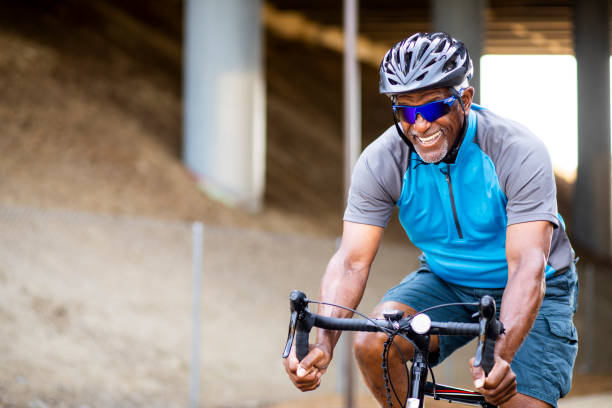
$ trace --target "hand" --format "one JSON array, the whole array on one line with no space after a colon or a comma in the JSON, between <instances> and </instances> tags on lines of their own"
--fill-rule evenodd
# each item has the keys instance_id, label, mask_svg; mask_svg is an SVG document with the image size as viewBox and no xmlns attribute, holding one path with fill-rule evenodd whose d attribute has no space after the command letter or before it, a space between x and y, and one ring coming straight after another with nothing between
<instances>
[{"instance_id":1,"label":"hand","mask_svg":"<svg viewBox=\"0 0 612 408\"><path fill-rule=\"evenodd\" d=\"M517 393L516 386L516 375L512 370L509 363L500 357L495 355L495 363L489 375L486 377L481 367L474 367L474 357L469 362L476 390L483 395L488 402L494 405L500 405L506 402L510 399Z\"/></svg>"},{"instance_id":2,"label":"hand","mask_svg":"<svg viewBox=\"0 0 612 408\"><path fill-rule=\"evenodd\" d=\"M309 345L310 350L301 362L298 362L295 351L295 343L290 354L283 362L286 371L295 386L302 391L310 391L319 387L322 375L325 373L332 357L331 351L321 345Z\"/></svg>"}]
</instances>

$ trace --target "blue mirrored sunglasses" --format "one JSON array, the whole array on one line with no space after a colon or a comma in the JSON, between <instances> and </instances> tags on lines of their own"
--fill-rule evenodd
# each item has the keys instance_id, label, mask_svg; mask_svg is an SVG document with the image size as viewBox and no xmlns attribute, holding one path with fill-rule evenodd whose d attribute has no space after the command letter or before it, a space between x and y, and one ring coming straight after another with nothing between
<instances>
[{"instance_id":1,"label":"blue mirrored sunglasses","mask_svg":"<svg viewBox=\"0 0 612 408\"><path fill-rule=\"evenodd\" d=\"M393 104L392 107L397 120L414 124L417 116L419 113L423 118L429 122L432 122L449 113L453 104L458 99L454 96L447 97L448 98L431 102L423 105L417 106L397 105Z\"/></svg>"}]
</instances>

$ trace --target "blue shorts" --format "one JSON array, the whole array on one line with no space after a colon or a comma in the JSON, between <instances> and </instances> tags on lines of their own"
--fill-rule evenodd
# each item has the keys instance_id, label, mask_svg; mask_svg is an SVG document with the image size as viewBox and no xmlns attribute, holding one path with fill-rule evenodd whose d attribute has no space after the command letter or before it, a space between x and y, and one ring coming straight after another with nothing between
<instances>
[{"instance_id":1,"label":"blue shorts","mask_svg":"<svg viewBox=\"0 0 612 408\"><path fill-rule=\"evenodd\" d=\"M556 408L558 399L570 391L573 367L578 347L576 330L572 320L577 304L578 286L576 268L572 263L572 267L565 272L547 279L545 297L533 327L513 359L511 366L517 377L517 391L548 403ZM460 302L476 302L487 293L495 298L499 310L504 289L492 289L472 288L451 284L442 280L432 273L427 264L422 261L421 268L405 277L401 283L388 291L381 301L396 301L407 305L418 311L438 304ZM466 322L471 321L471 315L477 311L476 307L453 306L433 310L427 313L433 321L449 321ZM460 336L440 336L440 351L430 355L432 365L438 364L460 347L468 342L473 338Z\"/></svg>"}]
</instances>

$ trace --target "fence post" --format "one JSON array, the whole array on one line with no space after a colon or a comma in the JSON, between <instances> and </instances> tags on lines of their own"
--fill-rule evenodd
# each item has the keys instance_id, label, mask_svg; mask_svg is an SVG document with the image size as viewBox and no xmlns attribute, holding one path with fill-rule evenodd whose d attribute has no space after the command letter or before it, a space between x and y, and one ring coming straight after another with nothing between
<instances>
[{"instance_id":1,"label":"fence post","mask_svg":"<svg viewBox=\"0 0 612 408\"><path fill-rule=\"evenodd\" d=\"M202 303L202 274L203 252L203 224L195 221L192 225L192 285L192 339L191 362L189 392L189 404L190 408L197 408L199 404L200 358L199 352L200 342L200 326Z\"/></svg>"}]
</instances>

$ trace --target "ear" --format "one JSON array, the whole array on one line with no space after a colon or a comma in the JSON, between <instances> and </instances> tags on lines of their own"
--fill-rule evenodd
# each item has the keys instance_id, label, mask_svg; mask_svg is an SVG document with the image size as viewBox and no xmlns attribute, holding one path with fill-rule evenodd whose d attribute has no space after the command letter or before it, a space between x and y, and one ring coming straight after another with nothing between
<instances>
[{"instance_id":1,"label":"ear","mask_svg":"<svg viewBox=\"0 0 612 408\"><path fill-rule=\"evenodd\" d=\"M469 113L471 106L474 93L474 88L472 87L467 87L463 92L461 97L462 99L463 104L465 108L465 112L466 116Z\"/></svg>"}]
</instances>

